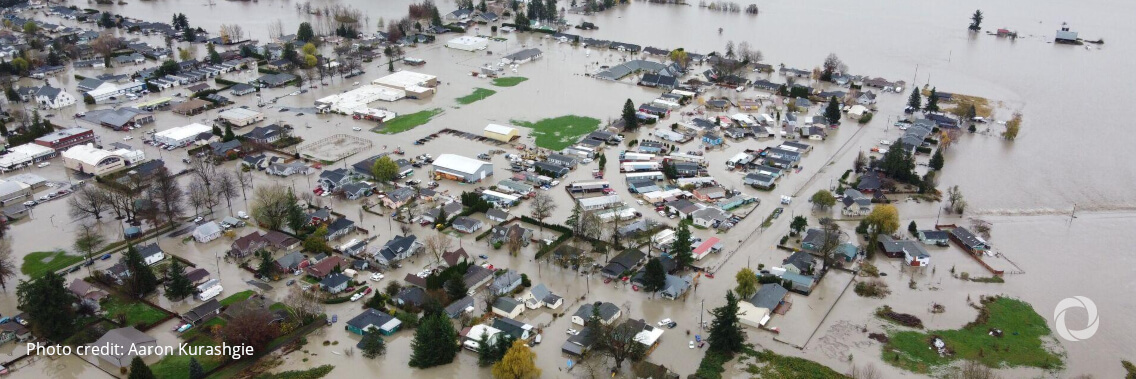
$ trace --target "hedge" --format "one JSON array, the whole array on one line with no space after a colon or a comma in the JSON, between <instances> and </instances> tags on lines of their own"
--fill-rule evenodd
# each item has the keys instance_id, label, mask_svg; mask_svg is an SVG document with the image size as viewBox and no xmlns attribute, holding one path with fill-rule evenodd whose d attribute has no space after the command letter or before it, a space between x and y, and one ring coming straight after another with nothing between
<instances>
[{"instance_id":1,"label":"hedge","mask_svg":"<svg viewBox=\"0 0 1136 379\"><path fill-rule=\"evenodd\" d=\"M218 77L216 79L215 77L215 82L220 85L228 85L230 86L238 84L242 84L242 83L229 80Z\"/></svg>"}]
</instances>

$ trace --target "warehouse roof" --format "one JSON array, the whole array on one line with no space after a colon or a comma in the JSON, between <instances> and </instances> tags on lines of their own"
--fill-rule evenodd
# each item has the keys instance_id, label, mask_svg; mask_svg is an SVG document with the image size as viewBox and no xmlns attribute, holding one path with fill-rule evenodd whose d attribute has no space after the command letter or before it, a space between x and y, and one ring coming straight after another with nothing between
<instances>
[{"instance_id":1,"label":"warehouse roof","mask_svg":"<svg viewBox=\"0 0 1136 379\"><path fill-rule=\"evenodd\" d=\"M475 172L484 165L489 165L491 163L455 154L442 154L437 157L433 163L436 169L441 168L458 172L471 174Z\"/></svg>"}]
</instances>

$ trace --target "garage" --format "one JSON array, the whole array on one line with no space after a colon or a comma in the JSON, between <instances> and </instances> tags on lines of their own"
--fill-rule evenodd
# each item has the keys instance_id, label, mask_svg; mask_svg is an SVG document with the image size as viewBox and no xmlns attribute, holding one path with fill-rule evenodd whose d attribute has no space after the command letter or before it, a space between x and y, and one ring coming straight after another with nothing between
<instances>
[{"instance_id":1,"label":"garage","mask_svg":"<svg viewBox=\"0 0 1136 379\"><path fill-rule=\"evenodd\" d=\"M519 132L517 128L513 127L496 124L488 124L484 130L484 137L490 138L502 142L509 142L519 137Z\"/></svg>"}]
</instances>

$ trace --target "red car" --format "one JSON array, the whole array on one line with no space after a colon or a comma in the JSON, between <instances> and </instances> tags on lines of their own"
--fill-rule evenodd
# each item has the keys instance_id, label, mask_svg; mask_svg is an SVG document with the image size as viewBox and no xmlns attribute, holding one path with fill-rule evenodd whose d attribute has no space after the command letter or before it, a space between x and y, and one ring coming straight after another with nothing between
<instances>
[{"instance_id":1,"label":"red car","mask_svg":"<svg viewBox=\"0 0 1136 379\"><path fill-rule=\"evenodd\" d=\"M639 286L635 285L634 286L633 284L632 289L637 292L639 291Z\"/></svg>"},{"instance_id":2,"label":"red car","mask_svg":"<svg viewBox=\"0 0 1136 379\"><path fill-rule=\"evenodd\" d=\"M714 274L712 273L708 273L704 275L707 276L705 277L712 279L714 278Z\"/></svg>"},{"instance_id":3,"label":"red car","mask_svg":"<svg viewBox=\"0 0 1136 379\"><path fill-rule=\"evenodd\" d=\"M365 289L364 295L369 295L372 291L373 289L369 287Z\"/></svg>"}]
</instances>

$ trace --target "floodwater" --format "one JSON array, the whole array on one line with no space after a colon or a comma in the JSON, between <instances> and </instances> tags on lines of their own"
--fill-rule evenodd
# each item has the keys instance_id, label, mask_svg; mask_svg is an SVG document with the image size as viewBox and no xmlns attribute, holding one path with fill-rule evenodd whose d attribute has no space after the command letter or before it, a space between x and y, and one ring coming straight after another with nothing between
<instances>
[{"instance_id":1,"label":"floodwater","mask_svg":"<svg viewBox=\"0 0 1136 379\"><path fill-rule=\"evenodd\" d=\"M948 276L950 267L980 275L981 269L955 248L932 249L933 266L914 274L889 261L877 260L894 293L884 300L862 299L850 293L839 296L848 275L830 276L811 297L793 295L794 309L772 322L783 330L778 343L766 332L748 329L749 341L784 354L798 355L846 372L852 365L875 364L889 377L916 377L879 362L879 347L858 329L881 330L871 311L884 304L922 317L930 328L958 328L976 315L965 303L984 294L1006 294L1027 300L1047 320L1060 299L1080 295L1094 299L1102 319L1099 333L1084 342L1058 342L1068 357L1066 371L1055 373L1026 370L1005 371L1007 377L1121 376L1119 361L1136 355L1132 344L1136 329L1124 322L1136 309L1131 275L1133 242L1125 236L1136 227L1136 196L1127 186L1136 181L1136 170L1120 157L1134 141L1118 120L1128 119L1117 104L1131 104L1136 97L1122 85L1136 83L1125 65L1136 46L1119 38L1136 34L1123 15L1136 11L1134 2L1098 0L1074 6L1048 1L910 3L896 0L868 3L825 0L818 2L761 2L761 16L718 13L691 6L635 4L594 16L568 15L569 21L590 20L602 29L581 35L664 48L684 47L699 54L722 49L726 41L745 42L764 52L766 63L808 69L819 65L829 52L838 54L854 73L937 86L942 91L983 96L999 103L995 118L1003 121L1016 109L1025 113L1024 129L1015 143L995 137L1001 126L989 123L991 134L964 135L951 149L939 186L960 185L975 213L994 224L991 242L1026 273L1008 276L1005 284L968 283ZM623 100L650 101L658 91L582 77L584 73L628 59L626 54L571 47L524 34L507 36L509 42L490 42L493 57L444 49L440 43L408 50L406 55L428 60L427 66L411 69L439 76L443 83L433 99L379 104L401 114L437 107L446 111L426 126L391 137L366 132L370 124L336 116L279 112L281 108L311 107L313 99L348 89L353 80L335 79L302 95L283 98L264 110L269 122L290 122L308 142L342 132L373 140L375 146L346 160L349 164L387 148L402 146L409 156L450 152L471 156L495 147L447 136L417 147L410 142L445 127L479 134L485 124L576 114L607 120L617 117ZM610 301L625 308L624 317L678 321L647 360L665 365L684 375L693 373L702 354L686 348L704 311L718 306L741 265L778 265L786 254L770 248L787 230L792 215L818 216L805 201L795 201L767 230L752 234L782 194L808 195L840 178L858 152L901 134L888 121L900 114L907 94L882 94L875 120L862 128L849 122L805 158L802 172L784 178L773 193L746 192L764 200L755 212L722 239L734 256L714 255L699 264L717 269L717 279L704 279L685 301L651 300L644 294L531 262L533 248L514 258L464 237L461 243L472 254L489 254L491 263L521 271L565 297L566 305L556 312L573 313L580 301ZM309 339L309 356L299 351L287 356L280 370L335 364L335 377L362 372L385 376L453 378L467 376L476 366L473 355L463 351L456 363L424 371L406 367L412 333L405 330L388 339L388 355L373 361L341 354L359 339L336 325ZM293 1L223 2L207 5L197 2L133 2L124 6L102 6L128 16L165 21L174 12L186 13L191 24L215 31L224 23L241 23L254 39L267 40L267 25L280 18L287 34L312 16L298 14ZM67 217L65 199L37 206L30 218L12 227L14 255L70 246L76 222ZM220 274L227 294L249 288L250 275L215 257L232 242L227 237L202 245L163 235L162 248ZM570 322L541 310L527 311L520 319L546 328L544 342L535 349L545 377L585 376L581 367L568 374L559 350ZM517 74L531 79L513 88L499 88L467 74L495 57L523 46L541 47L544 59L521 66ZM75 358L40 361L14 373L12 377L93 378L109 376ZM726 171L721 163L742 149L774 145L777 141L744 141L707 153L711 174L728 187L742 188L741 174ZM398 231L383 218L358 212L358 201L330 200L328 204L378 235L379 244ZM901 226L913 219L925 228L934 222L967 224L969 220L940 215L934 204L900 203ZM407 1L352 2L367 14L370 25L403 17ZM1104 38L1109 43L1092 49L1046 43L1064 20L1087 39ZM1014 41L965 32L970 13L981 7L986 15L985 30L1006 26L1024 37ZM191 118L160 112L158 130L214 118L217 110ZM469 94L473 87L493 88L498 94L460 108L452 99ZM172 169L180 169L184 151L163 152L145 145L147 156L163 156ZM273 179L258 173L258 186L273 181L305 190L312 188L308 178ZM68 181L59 159L51 167L29 171L56 181ZM555 189L551 192L562 203L551 221L562 222L570 209L569 197ZM15 314L14 287L0 296L0 314ZM360 304L350 303L329 307L343 321L359 312ZM621 175L609 165L606 177L620 194L627 193ZM417 262L386 276L394 281L428 263L420 256ZM371 63L360 82L384 74L385 64ZM121 140L125 134L97 128L104 143ZM1067 321L1073 327L1086 324L1085 314L1074 309ZM590 178L586 165L571 174L563 183ZM925 310L931 302L945 304L947 312L933 317ZM169 303L158 301L178 313L193 307L194 302ZM158 326L151 332L166 342L173 324ZM107 236L118 236L119 225L105 221L100 228ZM443 182L453 195L474 186ZM495 158L497 180L506 177L503 158ZM280 282L266 295L281 300L285 292ZM291 88L266 91L266 100L287 94ZM69 73L57 79L73 91L75 81ZM67 124L71 110L56 112L56 122ZM246 71L226 78L245 81L257 75ZM712 91L713 95L743 98L752 94ZM240 198L233 200L233 211L247 208ZM255 99L245 95L238 104L255 106ZM222 206L213 209L218 219L230 213ZM513 215L527 214L526 204L512 210ZM906 283L913 276L919 285L912 291ZM477 370L477 377L489 377L489 370ZM1075 203L1078 217L1068 217ZM322 347L324 339L340 343ZM680 148L697 149L696 141ZM442 2L443 13L454 5Z\"/></svg>"}]
</instances>

